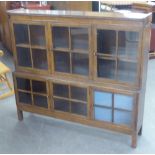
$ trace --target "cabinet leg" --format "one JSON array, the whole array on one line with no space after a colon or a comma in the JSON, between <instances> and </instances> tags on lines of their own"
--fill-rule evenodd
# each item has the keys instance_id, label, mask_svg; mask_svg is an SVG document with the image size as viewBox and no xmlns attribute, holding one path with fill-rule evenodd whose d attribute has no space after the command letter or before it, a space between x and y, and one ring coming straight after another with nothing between
<instances>
[{"instance_id":1,"label":"cabinet leg","mask_svg":"<svg viewBox=\"0 0 155 155\"><path fill-rule=\"evenodd\" d=\"M137 133L133 133L135 134L132 134L132 141L131 146L132 148L136 148L137 146Z\"/></svg>"},{"instance_id":2,"label":"cabinet leg","mask_svg":"<svg viewBox=\"0 0 155 155\"><path fill-rule=\"evenodd\" d=\"M22 111L18 109L17 108L18 120L21 121L23 120L23 111Z\"/></svg>"},{"instance_id":3,"label":"cabinet leg","mask_svg":"<svg viewBox=\"0 0 155 155\"><path fill-rule=\"evenodd\" d=\"M138 133L139 136L143 135L142 134L142 127L141 127Z\"/></svg>"}]
</instances>

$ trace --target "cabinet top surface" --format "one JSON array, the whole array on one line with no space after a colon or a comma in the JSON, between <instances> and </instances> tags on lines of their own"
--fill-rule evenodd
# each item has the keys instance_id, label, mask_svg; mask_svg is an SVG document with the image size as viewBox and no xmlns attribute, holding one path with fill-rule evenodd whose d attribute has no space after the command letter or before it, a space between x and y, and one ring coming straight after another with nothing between
<instances>
[{"instance_id":1,"label":"cabinet top surface","mask_svg":"<svg viewBox=\"0 0 155 155\"><path fill-rule=\"evenodd\" d=\"M16 9L14 10L8 10L7 13L11 15L19 15L36 16L47 16L64 17L87 18L91 18L108 19L125 20L137 20L142 21L151 15L151 13L141 13L133 12L125 10L118 11L112 12L97 12L79 11L72 11L54 10L36 10L20 9Z\"/></svg>"}]
</instances>

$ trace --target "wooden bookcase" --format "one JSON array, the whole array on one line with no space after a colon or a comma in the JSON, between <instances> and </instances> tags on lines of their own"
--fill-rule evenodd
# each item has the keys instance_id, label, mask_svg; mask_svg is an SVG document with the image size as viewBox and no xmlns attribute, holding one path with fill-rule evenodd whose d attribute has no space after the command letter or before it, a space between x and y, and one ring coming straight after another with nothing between
<instances>
[{"instance_id":1,"label":"wooden bookcase","mask_svg":"<svg viewBox=\"0 0 155 155\"><path fill-rule=\"evenodd\" d=\"M23 120L23 111L27 111L75 122L116 131L131 135L132 139L132 147L136 147L137 143L137 136L142 134L143 116L148 56L150 41L150 28L151 14L117 12L113 13L105 13L65 11L38 11L21 9L19 10L8 11L8 15L10 19L12 33L16 71L13 74L17 108L19 120Z\"/></svg>"}]
</instances>

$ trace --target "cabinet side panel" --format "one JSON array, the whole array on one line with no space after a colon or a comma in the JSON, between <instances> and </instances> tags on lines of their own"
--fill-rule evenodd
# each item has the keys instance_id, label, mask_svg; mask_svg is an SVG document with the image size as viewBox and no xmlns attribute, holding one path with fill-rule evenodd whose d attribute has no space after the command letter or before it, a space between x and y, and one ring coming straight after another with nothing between
<instances>
[{"instance_id":1,"label":"cabinet side panel","mask_svg":"<svg viewBox=\"0 0 155 155\"><path fill-rule=\"evenodd\" d=\"M141 71L142 75L141 73L142 87L141 92L139 96L138 105L138 119L137 117L138 122L137 126L137 130L138 132L141 127L142 127L143 121L144 108L145 98L146 86L147 74L147 70L149 57L150 41L151 32L150 25L149 26L145 28L143 33L142 50L141 65L142 73Z\"/></svg>"}]
</instances>

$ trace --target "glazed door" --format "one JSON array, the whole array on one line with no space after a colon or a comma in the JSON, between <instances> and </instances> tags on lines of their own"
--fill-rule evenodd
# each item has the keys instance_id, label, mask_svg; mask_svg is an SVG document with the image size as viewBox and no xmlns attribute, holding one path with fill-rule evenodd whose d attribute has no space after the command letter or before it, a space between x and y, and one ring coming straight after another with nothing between
<instances>
[{"instance_id":1,"label":"glazed door","mask_svg":"<svg viewBox=\"0 0 155 155\"><path fill-rule=\"evenodd\" d=\"M99 27L95 29L95 50L94 48L95 54L94 52L95 58L95 63L94 67L95 73L95 79L99 81L105 81L119 83L124 83L130 85L138 85L139 79L139 74L140 70L139 66L140 59L139 61L140 53L140 35L141 35L139 31L127 30L115 30L112 28L107 28Z\"/></svg>"},{"instance_id":2,"label":"glazed door","mask_svg":"<svg viewBox=\"0 0 155 155\"><path fill-rule=\"evenodd\" d=\"M90 30L89 26L85 25L71 25L69 26L65 24L52 24L51 28L52 44L53 42L52 50L54 62L53 64L54 68L54 74L57 75L62 75L72 77L74 77L89 78L90 72L90 45Z\"/></svg>"},{"instance_id":3,"label":"glazed door","mask_svg":"<svg viewBox=\"0 0 155 155\"><path fill-rule=\"evenodd\" d=\"M16 64L18 69L23 69L25 70L43 74L43 73L47 74L49 71L49 56L48 52L46 35L47 31L46 24L34 23L15 23L13 24L15 43L15 50Z\"/></svg>"},{"instance_id":4,"label":"glazed door","mask_svg":"<svg viewBox=\"0 0 155 155\"><path fill-rule=\"evenodd\" d=\"M63 83L52 83L53 91L53 103L54 111L56 112L60 112L72 114L76 116L87 117L88 117L88 113L89 109L88 104L89 101L88 96L88 89L85 87L80 87L75 85L71 85Z\"/></svg>"},{"instance_id":5,"label":"glazed door","mask_svg":"<svg viewBox=\"0 0 155 155\"><path fill-rule=\"evenodd\" d=\"M49 103L49 90L47 81L35 79L32 79L19 76L15 76L15 83L17 99L17 103L20 105L33 106L37 108L49 109L50 108Z\"/></svg>"},{"instance_id":6,"label":"glazed door","mask_svg":"<svg viewBox=\"0 0 155 155\"><path fill-rule=\"evenodd\" d=\"M99 121L104 122L108 122L113 124L126 126L128 127L132 127L134 118L134 114L136 107L136 95L127 93L117 92L113 92L96 89L93 89L93 119Z\"/></svg>"}]
</instances>

